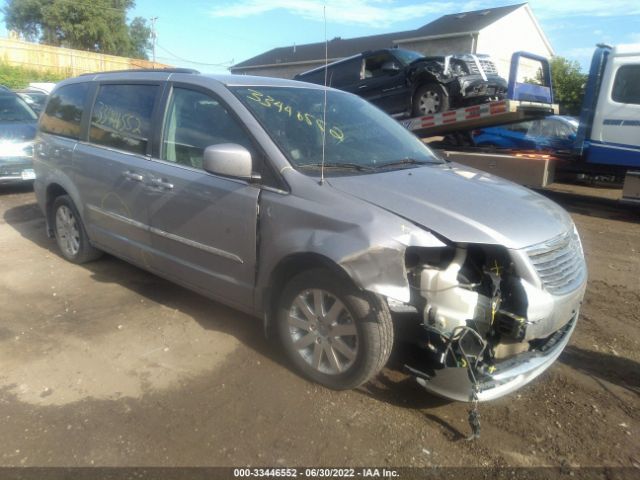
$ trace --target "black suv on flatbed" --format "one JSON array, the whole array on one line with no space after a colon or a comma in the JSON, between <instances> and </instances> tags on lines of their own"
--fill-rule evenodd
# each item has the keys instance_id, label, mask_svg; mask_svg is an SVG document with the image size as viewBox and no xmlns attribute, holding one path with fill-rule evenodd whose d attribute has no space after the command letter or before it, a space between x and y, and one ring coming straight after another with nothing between
<instances>
[{"instance_id":1,"label":"black suv on flatbed","mask_svg":"<svg viewBox=\"0 0 640 480\"><path fill-rule=\"evenodd\" d=\"M414 116L438 113L451 109L485 102L491 100L504 98L507 88L507 81L498 75L494 63L485 55L468 54L426 57L417 52L396 48L365 52L297 75L294 79L324 85L326 67L326 85L354 93L368 100L390 114L401 114Z\"/></svg>"}]
</instances>

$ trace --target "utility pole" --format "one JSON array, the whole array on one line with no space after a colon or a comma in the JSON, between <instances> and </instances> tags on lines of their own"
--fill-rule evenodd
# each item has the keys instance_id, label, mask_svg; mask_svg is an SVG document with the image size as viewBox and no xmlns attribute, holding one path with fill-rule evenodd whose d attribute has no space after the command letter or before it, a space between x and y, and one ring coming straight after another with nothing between
<instances>
[{"instance_id":1,"label":"utility pole","mask_svg":"<svg viewBox=\"0 0 640 480\"><path fill-rule=\"evenodd\" d=\"M156 43L157 37L156 26L156 22L158 19L157 15L156 17L152 17L150 18L151 22L151 29L152 47L152 51L153 67L155 70L156 56Z\"/></svg>"}]
</instances>

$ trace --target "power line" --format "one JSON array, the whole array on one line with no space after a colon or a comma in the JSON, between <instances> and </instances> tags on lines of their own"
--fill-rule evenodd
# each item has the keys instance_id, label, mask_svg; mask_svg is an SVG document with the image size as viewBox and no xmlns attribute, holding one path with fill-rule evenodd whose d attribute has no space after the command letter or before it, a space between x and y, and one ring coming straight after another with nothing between
<instances>
[{"instance_id":1,"label":"power line","mask_svg":"<svg viewBox=\"0 0 640 480\"><path fill-rule=\"evenodd\" d=\"M190 60L186 59L175 54L165 48L159 44L157 44L158 49L159 48L176 59L182 61L189 63L206 66L210 66L225 67L231 65L233 62L233 60L221 63L208 63Z\"/></svg>"}]
</instances>

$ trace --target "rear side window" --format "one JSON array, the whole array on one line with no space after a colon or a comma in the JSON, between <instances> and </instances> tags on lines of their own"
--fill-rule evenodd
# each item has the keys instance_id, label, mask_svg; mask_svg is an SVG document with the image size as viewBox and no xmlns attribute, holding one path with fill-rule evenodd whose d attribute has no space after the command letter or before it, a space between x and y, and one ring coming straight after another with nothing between
<instances>
[{"instance_id":1,"label":"rear side window","mask_svg":"<svg viewBox=\"0 0 640 480\"><path fill-rule=\"evenodd\" d=\"M158 87L154 85L143 85L107 84L100 87L92 113L89 139L92 143L138 154L146 154L149 143L151 119Z\"/></svg>"},{"instance_id":2,"label":"rear side window","mask_svg":"<svg viewBox=\"0 0 640 480\"><path fill-rule=\"evenodd\" d=\"M318 84L324 84L325 72L325 68L320 69L310 73L302 74L297 78L301 81Z\"/></svg>"},{"instance_id":3,"label":"rear side window","mask_svg":"<svg viewBox=\"0 0 640 480\"><path fill-rule=\"evenodd\" d=\"M358 57L350 60L340 62L336 64L303 75L297 78L302 81L324 85L325 81L325 70L326 72L326 81L328 86L340 88L344 86L352 85L360 80L362 63L362 57Z\"/></svg>"},{"instance_id":4,"label":"rear side window","mask_svg":"<svg viewBox=\"0 0 640 480\"><path fill-rule=\"evenodd\" d=\"M341 86L352 85L360 80L362 63L362 58L360 57L354 59L342 62L329 70L328 85L340 87Z\"/></svg>"},{"instance_id":5,"label":"rear side window","mask_svg":"<svg viewBox=\"0 0 640 480\"><path fill-rule=\"evenodd\" d=\"M86 97L88 90L88 83L78 83L61 87L52 95L40 120L40 130L44 132L61 136L73 139L79 139L81 132L81 121Z\"/></svg>"},{"instance_id":6,"label":"rear side window","mask_svg":"<svg viewBox=\"0 0 640 480\"><path fill-rule=\"evenodd\" d=\"M535 130L533 121L528 121L526 122L521 122L507 125L503 127L507 130L523 134L533 134ZM537 127L537 123L535 126Z\"/></svg>"},{"instance_id":7,"label":"rear side window","mask_svg":"<svg viewBox=\"0 0 640 480\"><path fill-rule=\"evenodd\" d=\"M634 104L640 104L640 64L636 65L625 65L620 67L616 74L613 87L612 96L613 101L621 103Z\"/></svg>"}]
</instances>

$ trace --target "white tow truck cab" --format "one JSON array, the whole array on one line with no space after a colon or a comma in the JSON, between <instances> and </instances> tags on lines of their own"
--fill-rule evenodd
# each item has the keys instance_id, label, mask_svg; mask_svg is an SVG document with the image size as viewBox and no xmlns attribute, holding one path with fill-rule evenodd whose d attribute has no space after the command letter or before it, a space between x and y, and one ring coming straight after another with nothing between
<instances>
[{"instance_id":1,"label":"white tow truck cab","mask_svg":"<svg viewBox=\"0 0 640 480\"><path fill-rule=\"evenodd\" d=\"M576 168L597 173L612 173L621 176L626 174L623 198L630 201L640 201L640 183L637 179L640 171L640 44L612 46L598 45L592 59L574 151Z\"/></svg>"}]
</instances>

